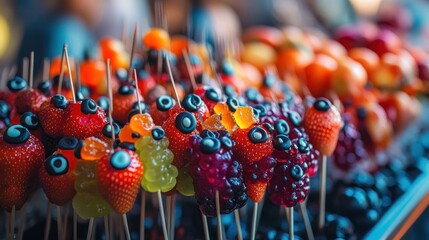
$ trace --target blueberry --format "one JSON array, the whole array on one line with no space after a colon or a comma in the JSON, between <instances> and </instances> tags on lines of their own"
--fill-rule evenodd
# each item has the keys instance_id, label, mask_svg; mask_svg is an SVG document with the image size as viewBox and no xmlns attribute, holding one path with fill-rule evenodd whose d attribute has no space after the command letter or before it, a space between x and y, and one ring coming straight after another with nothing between
<instances>
[{"instance_id":1,"label":"blueberry","mask_svg":"<svg viewBox=\"0 0 429 240\"><path fill-rule=\"evenodd\" d=\"M110 102L109 98L105 97L100 97L97 101L98 106L104 111L107 112L109 109Z\"/></svg>"},{"instance_id":2,"label":"blueberry","mask_svg":"<svg viewBox=\"0 0 429 240\"><path fill-rule=\"evenodd\" d=\"M45 168L49 175L53 176L57 176L62 175L68 172L69 167L69 163L65 156L64 156L60 154L56 154L51 156L45 160Z\"/></svg>"},{"instance_id":3,"label":"blueberry","mask_svg":"<svg viewBox=\"0 0 429 240\"><path fill-rule=\"evenodd\" d=\"M219 102L221 99L217 91L213 88L210 88L205 91L205 97L210 100L215 102Z\"/></svg>"},{"instance_id":4,"label":"blueberry","mask_svg":"<svg viewBox=\"0 0 429 240\"><path fill-rule=\"evenodd\" d=\"M208 154L212 154L216 152L217 152L220 147L221 143L220 142L217 138L209 137L205 138L203 138L200 144L199 148L202 153Z\"/></svg>"},{"instance_id":5,"label":"blueberry","mask_svg":"<svg viewBox=\"0 0 429 240\"><path fill-rule=\"evenodd\" d=\"M20 144L25 142L29 139L30 135L30 133L28 129L21 125L12 125L5 130L3 137L4 141L11 144Z\"/></svg>"},{"instance_id":6,"label":"blueberry","mask_svg":"<svg viewBox=\"0 0 429 240\"><path fill-rule=\"evenodd\" d=\"M314 103L313 105L316 110L320 111L325 112L329 110L331 106L331 104L329 100L325 98L318 98Z\"/></svg>"},{"instance_id":7,"label":"blueberry","mask_svg":"<svg viewBox=\"0 0 429 240\"><path fill-rule=\"evenodd\" d=\"M38 129L40 125L39 121L39 117L35 114L31 112L25 112L25 113L21 115L20 121L21 125L29 129L30 130L34 130Z\"/></svg>"},{"instance_id":8,"label":"blueberry","mask_svg":"<svg viewBox=\"0 0 429 240\"><path fill-rule=\"evenodd\" d=\"M229 109L229 111L234 112L236 111L238 106L239 106L239 104L238 100L234 97L228 97L226 102Z\"/></svg>"},{"instance_id":9,"label":"blueberry","mask_svg":"<svg viewBox=\"0 0 429 240\"><path fill-rule=\"evenodd\" d=\"M64 137L59 141L58 146L59 149L68 150L75 149L78 145L79 144L79 140L77 138L73 137Z\"/></svg>"},{"instance_id":10,"label":"blueberry","mask_svg":"<svg viewBox=\"0 0 429 240\"><path fill-rule=\"evenodd\" d=\"M11 110L9 104L6 102L2 100L0 100L0 119L4 119L9 118Z\"/></svg>"},{"instance_id":11,"label":"blueberry","mask_svg":"<svg viewBox=\"0 0 429 240\"><path fill-rule=\"evenodd\" d=\"M181 113L180 113L176 116L175 123L176 128L181 132L185 134L188 134L195 130L196 128L197 123L194 115L188 112L183 112Z\"/></svg>"},{"instance_id":12,"label":"blueberry","mask_svg":"<svg viewBox=\"0 0 429 240\"><path fill-rule=\"evenodd\" d=\"M285 151L289 150L291 146L291 142L288 136L287 136L283 134L279 134L274 138L273 143L274 148L280 151Z\"/></svg>"},{"instance_id":13,"label":"blueberry","mask_svg":"<svg viewBox=\"0 0 429 240\"><path fill-rule=\"evenodd\" d=\"M81 112L84 114L95 114L97 111L97 105L94 100L90 99L85 99L82 101L81 108Z\"/></svg>"},{"instance_id":14,"label":"blueberry","mask_svg":"<svg viewBox=\"0 0 429 240\"><path fill-rule=\"evenodd\" d=\"M151 133L153 138L156 140L160 140L164 138L165 134L165 132L162 128L158 127L156 128L154 128Z\"/></svg>"},{"instance_id":15,"label":"blueberry","mask_svg":"<svg viewBox=\"0 0 429 240\"><path fill-rule=\"evenodd\" d=\"M120 150L116 152L110 157L110 165L114 168L118 170L122 170L127 168L131 163L131 158L129 154L125 151L124 150Z\"/></svg>"},{"instance_id":16,"label":"blueberry","mask_svg":"<svg viewBox=\"0 0 429 240\"><path fill-rule=\"evenodd\" d=\"M164 96L160 96L156 99L156 103L157 109L164 112L170 110L175 105L175 101L172 97L165 95Z\"/></svg>"},{"instance_id":17,"label":"blueberry","mask_svg":"<svg viewBox=\"0 0 429 240\"><path fill-rule=\"evenodd\" d=\"M268 139L268 135L266 131L262 128L258 126L254 127L248 132L248 137L251 142L256 144L258 143L262 143L267 141Z\"/></svg>"},{"instance_id":18,"label":"blueberry","mask_svg":"<svg viewBox=\"0 0 429 240\"><path fill-rule=\"evenodd\" d=\"M354 233L354 227L350 220L347 218L343 217L339 215L331 214L327 214L326 219L324 230L325 235L329 239L350 239L353 237Z\"/></svg>"},{"instance_id":19,"label":"blueberry","mask_svg":"<svg viewBox=\"0 0 429 240\"><path fill-rule=\"evenodd\" d=\"M43 94L46 96L49 96L51 92L52 88L50 82L48 81L44 81L40 82L37 86L37 89Z\"/></svg>"},{"instance_id":20,"label":"blueberry","mask_svg":"<svg viewBox=\"0 0 429 240\"><path fill-rule=\"evenodd\" d=\"M196 112L201 106L203 102L200 97L194 94L189 94L183 99L182 103L182 107L186 110L190 112Z\"/></svg>"},{"instance_id":21,"label":"blueberry","mask_svg":"<svg viewBox=\"0 0 429 240\"><path fill-rule=\"evenodd\" d=\"M8 89L12 92L17 92L26 88L27 88L27 83L23 78L16 76L18 77L11 78L13 79L8 80L7 85Z\"/></svg>"},{"instance_id":22,"label":"blueberry","mask_svg":"<svg viewBox=\"0 0 429 240\"><path fill-rule=\"evenodd\" d=\"M288 123L284 120L278 120L274 125L275 131L276 129L277 134L285 134L285 135L289 134L290 130Z\"/></svg>"},{"instance_id":23,"label":"blueberry","mask_svg":"<svg viewBox=\"0 0 429 240\"><path fill-rule=\"evenodd\" d=\"M67 101L65 97L62 95L56 95L51 98L50 103L52 103L56 109L57 108L65 109L67 105Z\"/></svg>"},{"instance_id":24,"label":"blueberry","mask_svg":"<svg viewBox=\"0 0 429 240\"><path fill-rule=\"evenodd\" d=\"M110 138L112 137L112 128L110 123L109 123L105 124L105 125L102 130L103 135ZM114 122L112 123L113 127L115 136L117 137L119 133L120 129L119 125L116 123Z\"/></svg>"}]
</instances>

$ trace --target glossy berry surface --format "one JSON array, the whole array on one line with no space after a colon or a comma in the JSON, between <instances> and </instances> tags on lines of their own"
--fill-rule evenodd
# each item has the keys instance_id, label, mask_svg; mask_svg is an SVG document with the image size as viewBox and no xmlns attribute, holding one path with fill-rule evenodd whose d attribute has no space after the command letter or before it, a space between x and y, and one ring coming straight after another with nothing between
<instances>
[{"instance_id":1,"label":"glossy berry surface","mask_svg":"<svg viewBox=\"0 0 429 240\"><path fill-rule=\"evenodd\" d=\"M234 159L231 148L234 144L228 136L217 133L207 132L207 135L191 137L191 160L189 166L189 172L194 181L195 196L202 212L208 216L216 216L216 208L215 203L216 191L219 192L220 210L222 214L230 213L235 209L242 207L245 203L247 199L246 188L243 180L242 171L242 167L240 163Z\"/></svg>"}]
</instances>

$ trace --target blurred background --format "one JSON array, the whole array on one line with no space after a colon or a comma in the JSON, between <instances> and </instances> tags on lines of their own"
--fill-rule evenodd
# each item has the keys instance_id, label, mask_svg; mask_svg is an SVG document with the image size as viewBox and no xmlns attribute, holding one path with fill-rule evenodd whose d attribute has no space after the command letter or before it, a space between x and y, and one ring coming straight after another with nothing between
<instances>
[{"instance_id":1,"label":"blurred background","mask_svg":"<svg viewBox=\"0 0 429 240\"><path fill-rule=\"evenodd\" d=\"M294 25L307 28L315 28L328 33L339 26L353 24L367 20L373 20L379 24L389 25L398 33L410 39L414 43L421 44L429 34L429 17L425 14L429 9L429 1L423 0L408 0L404 1L382 0L306 0L302 1L288 0L223 0L219 1L207 0L164 0L162 8L170 33L181 33L200 41L203 37L201 33L204 30L217 35L239 38L241 29L255 25L272 25L277 26ZM110 36L127 41L130 37L133 27L137 23L139 27L139 35L145 32L153 23L155 1L129 0L0 0L0 68L9 67L15 64L19 67L23 57L29 55L30 51L35 51L35 70L40 69L44 57L52 58L60 55L63 43L68 43L70 54L77 59L83 58L86 49L97 50L97 40L103 37Z\"/></svg>"}]
</instances>

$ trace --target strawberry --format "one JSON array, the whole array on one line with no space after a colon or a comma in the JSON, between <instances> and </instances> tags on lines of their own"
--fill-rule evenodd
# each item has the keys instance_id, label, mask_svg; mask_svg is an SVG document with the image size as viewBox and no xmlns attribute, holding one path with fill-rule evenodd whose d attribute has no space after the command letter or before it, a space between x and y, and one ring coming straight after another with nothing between
<instances>
[{"instance_id":1,"label":"strawberry","mask_svg":"<svg viewBox=\"0 0 429 240\"><path fill-rule=\"evenodd\" d=\"M174 156L173 164L178 168L185 166L189 160L188 152L187 150L190 145L190 137L198 134L196 129L197 125L197 121L193 113L184 111L177 114L167 119L162 126L165 132L165 135L168 139L171 144L169 149L173 152Z\"/></svg>"},{"instance_id":2,"label":"strawberry","mask_svg":"<svg viewBox=\"0 0 429 240\"><path fill-rule=\"evenodd\" d=\"M79 139L84 139L88 137L95 136L102 132L103 128L107 122L105 112L99 107L96 104L92 99L86 99L81 102L75 102L77 103L70 102L65 110L65 125L63 128L63 136L71 136L75 137Z\"/></svg>"},{"instance_id":3,"label":"strawberry","mask_svg":"<svg viewBox=\"0 0 429 240\"><path fill-rule=\"evenodd\" d=\"M202 125L204 121L210 117L210 113L208 108L206 104L204 103L200 97L194 94L189 94L187 95L186 95L181 104L184 109L189 112L193 113L197 121L197 130L200 131L202 130Z\"/></svg>"},{"instance_id":4,"label":"strawberry","mask_svg":"<svg viewBox=\"0 0 429 240\"><path fill-rule=\"evenodd\" d=\"M41 105L39 113L39 117L40 123L44 131L48 136L53 137L62 137L63 135L62 128L63 130L63 123L65 123L65 119L66 117L65 113L65 109L69 103L63 95L55 95Z\"/></svg>"},{"instance_id":5,"label":"strawberry","mask_svg":"<svg viewBox=\"0 0 429 240\"><path fill-rule=\"evenodd\" d=\"M274 149L272 143L272 137L270 133L265 129L261 126L257 125L253 125L252 127L245 129L238 129L233 132L232 137L236 144L233 148L234 154L240 162L245 163L245 162L250 163L258 161L262 158L268 156L272 153Z\"/></svg>"},{"instance_id":6,"label":"strawberry","mask_svg":"<svg viewBox=\"0 0 429 240\"><path fill-rule=\"evenodd\" d=\"M328 156L332 154L335 149L338 140L339 132L342 126L342 120L340 114L336 108L327 99L323 98L318 98L314 103L307 111L304 117L304 128L310 139L310 141L317 150L319 150L320 154Z\"/></svg>"},{"instance_id":7,"label":"strawberry","mask_svg":"<svg viewBox=\"0 0 429 240\"><path fill-rule=\"evenodd\" d=\"M37 184L37 175L44 158L44 149L43 144L24 127L20 125L12 125L5 130L4 135L0 137L0 148L2 152L0 155L0 207L4 208L8 211L10 211L14 205L18 209L20 209L36 188Z\"/></svg>"},{"instance_id":8,"label":"strawberry","mask_svg":"<svg viewBox=\"0 0 429 240\"><path fill-rule=\"evenodd\" d=\"M124 214L131 210L140 187L140 182L143 175L143 167L137 154L127 149L116 149L113 154L108 153L100 159L97 168L97 180L100 193L118 214Z\"/></svg>"},{"instance_id":9,"label":"strawberry","mask_svg":"<svg viewBox=\"0 0 429 240\"><path fill-rule=\"evenodd\" d=\"M112 116L115 121L121 124L123 124L127 123L128 119L127 117L129 112L132 110L132 106L137 100L137 98L135 94L135 90L131 85L127 85L125 84L121 86L120 87L118 91L118 92L113 95L113 111Z\"/></svg>"},{"instance_id":10,"label":"strawberry","mask_svg":"<svg viewBox=\"0 0 429 240\"><path fill-rule=\"evenodd\" d=\"M32 89L27 89L25 90L19 91L16 95L14 102L15 107L16 111L18 114L22 114L25 112L32 112L37 114L38 113L43 102L46 101L46 97L38 90Z\"/></svg>"},{"instance_id":11,"label":"strawberry","mask_svg":"<svg viewBox=\"0 0 429 240\"><path fill-rule=\"evenodd\" d=\"M74 186L76 175L74 174L74 170L76 163L72 166L67 158L63 155L58 153L53 155L46 159L40 169L39 176L40 181L43 189L47 197L51 203L61 206L72 200L72 199L76 193ZM74 155L73 160L74 162Z\"/></svg>"},{"instance_id":12,"label":"strawberry","mask_svg":"<svg viewBox=\"0 0 429 240\"><path fill-rule=\"evenodd\" d=\"M155 102L152 103L150 110L150 115L152 116L153 120L156 125L162 125L170 116L172 112L173 108L179 109L178 108L176 104L175 100L171 97L167 95L162 95L157 98Z\"/></svg>"},{"instance_id":13,"label":"strawberry","mask_svg":"<svg viewBox=\"0 0 429 240\"><path fill-rule=\"evenodd\" d=\"M10 104L10 105L14 105L15 99L16 96L18 92L24 90L26 87L27 89L27 83L23 78L19 77L15 77L7 81L7 87L9 91L10 92L4 92L1 94L0 95L0 99L4 100Z\"/></svg>"},{"instance_id":14,"label":"strawberry","mask_svg":"<svg viewBox=\"0 0 429 240\"><path fill-rule=\"evenodd\" d=\"M260 160L255 162L247 163L243 163L244 177L247 188L247 192L250 198L254 202L260 202L263 197L268 183L273 175L274 168L276 164L276 160L270 156L265 156Z\"/></svg>"},{"instance_id":15,"label":"strawberry","mask_svg":"<svg viewBox=\"0 0 429 240\"><path fill-rule=\"evenodd\" d=\"M208 108L211 115L212 114L214 113L214 106L218 103L220 102L221 98L219 94L214 88L208 87L199 86L195 91L194 93L201 98Z\"/></svg>"}]
</instances>

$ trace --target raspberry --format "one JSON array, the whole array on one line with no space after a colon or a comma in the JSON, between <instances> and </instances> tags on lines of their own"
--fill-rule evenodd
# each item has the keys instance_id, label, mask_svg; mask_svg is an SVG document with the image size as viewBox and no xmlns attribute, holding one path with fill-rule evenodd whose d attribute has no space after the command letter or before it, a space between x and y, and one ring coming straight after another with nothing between
<instances>
[{"instance_id":1,"label":"raspberry","mask_svg":"<svg viewBox=\"0 0 429 240\"><path fill-rule=\"evenodd\" d=\"M309 177L305 174L303 165L299 164L292 160L288 160L284 162L278 162L274 170L274 173L272 178L268 184L268 191L269 197L274 204L281 205L288 207L294 207L298 203L303 202L309 193L310 187L310 181Z\"/></svg>"},{"instance_id":2,"label":"raspberry","mask_svg":"<svg viewBox=\"0 0 429 240\"><path fill-rule=\"evenodd\" d=\"M238 161L234 160L231 148L234 144L225 132L212 132L207 130L198 136L191 137L191 158L189 166L189 172L194 181L195 195L201 210L208 216L216 216L215 198L216 192L219 191L220 210L223 215L231 212L235 209L242 207L248 198L246 192L246 186L243 181L242 172L242 166Z\"/></svg>"},{"instance_id":3,"label":"raspberry","mask_svg":"<svg viewBox=\"0 0 429 240\"><path fill-rule=\"evenodd\" d=\"M360 135L356 128L347 115L343 117L344 124L343 128L340 130L338 142L333 154L333 159L336 166L342 170L346 171L350 169L358 162L367 157L367 153Z\"/></svg>"}]
</instances>

